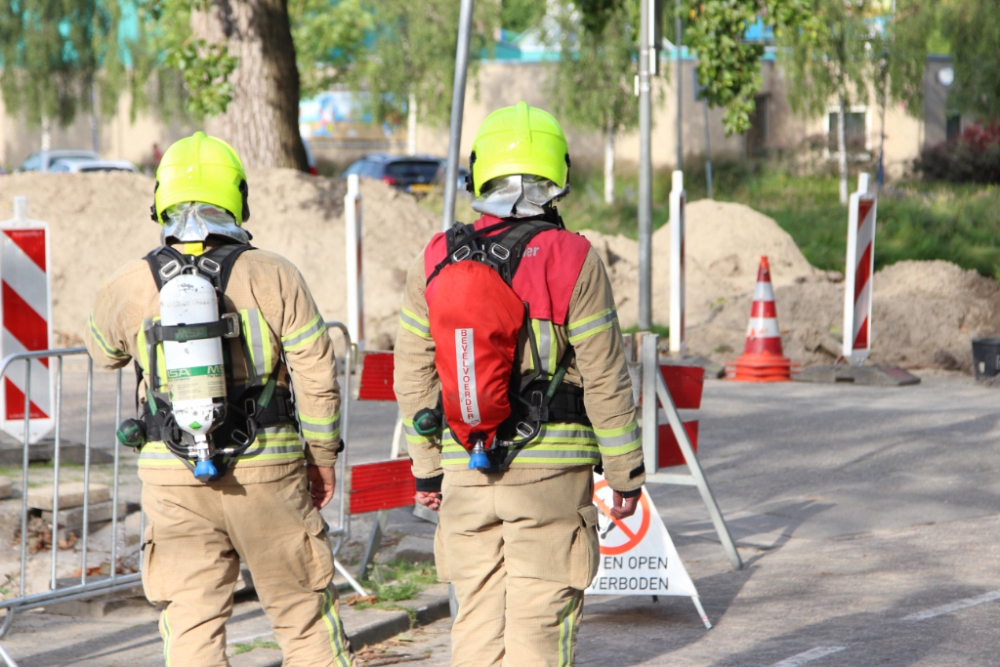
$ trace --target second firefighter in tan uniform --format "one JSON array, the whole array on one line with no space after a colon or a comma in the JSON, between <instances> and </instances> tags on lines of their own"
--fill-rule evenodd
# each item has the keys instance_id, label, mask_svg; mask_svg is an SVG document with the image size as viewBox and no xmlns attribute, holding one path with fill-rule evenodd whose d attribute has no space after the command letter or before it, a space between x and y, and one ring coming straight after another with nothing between
<instances>
[{"instance_id":1,"label":"second firefighter in tan uniform","mask_svg":"<svg viewBox=\"0 0 1000 667\"><path fill-rule=\"evenodd\" d=\"M594 249L588 249L573 287L565 323L536 318L530 322L547 378L551 378L568 345L576 351L564 381L584 389L584 402L591 425L550 422L519 452L506 472L494 475L468 469L469 453L445 430L441 440L418 435L411 418L422 409L437 406L440 392L425 289L428 268L422 255L409 268L395 352L395 391L402 413L420 501L441 513L435 548L439 579L453 583L460 607L452 631L452 665L456 667L559 667L571 665L585 588L591 584L598 567L597 510L592 501L594 467L600 465L616 496L616 517L631 515L645 478L633 396L612 292L603 264ZM473 177L480 210L502 220L511 218L542 213L551 201L530 202L538 178L545 177L549 192L566 193L565 139L552 116L521 105L497 111L485 121L474 144ZM520 355L525 375L532 361L526 345ZM496 177L492 189L483 182ZM558 164L545 164L554 154ZM490 200L489 191L500 194Z\"/></svg>"},{"instance_id":2,"label":"second firefighter in tan uniform","mask_svg":"<svg viewBox=\"0 0 1000 667\"><path fill-rule=\"evenodd\" d=\"M299 271L286 258L255 248L241 253L232 266L224 297L225 311L239 314L242 339L225 340L229 394L274 380L276 398L284 402L247 450L234 459L218 481L199 482L185 464L160 441L147 442L139 452L139 475L143 483L142 505L148 519L144 546L143 586L148 599L162 608L160 626L167 666L227 666L225 624L230 615L240 560L250 569L256 590L283 652L285 667L349 666L354 663L338 614L338 594L332 583L334 568L324 520L318 510L333 496L333 471L340 445L340 397L335 375L334 351L323 321ZM247 242L237 223L246 204L244 171L234 151L225 143L199 133L174 145L165 153L158 172L157 209L167 242L196 261L222 243ZM149 398L150 362L145 331L159 316L159 293L148 262L138 259L119 270L99 290L85 340L92 357L102 368L119 368L136 359L144 372L139 394L144 405ZM292 383L296 392L293 405L287 391ZM236 188L242 179L243 197Z\"/></svg>"}]
</instances>

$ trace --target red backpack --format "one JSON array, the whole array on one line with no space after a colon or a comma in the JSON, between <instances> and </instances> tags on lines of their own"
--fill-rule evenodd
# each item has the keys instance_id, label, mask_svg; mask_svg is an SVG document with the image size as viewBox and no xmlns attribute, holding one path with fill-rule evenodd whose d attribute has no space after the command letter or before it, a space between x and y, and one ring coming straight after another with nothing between
<instances>
[{"instance_id":1,"label":"red backpack","mask_svg":"<svg viewBox=\"0 0 1000 667\"><path fill-rule=\"evenodd\" d=\"M530 332L528 304L522 302L511 286L526 245L536 234L561 227L551 222L532 220L505 220L478 230L472 225L457 224L446 233L447 254L428 277L427 284L437 281L428 303L431 335L436 345L435 364L441 384L441 399L445 419L456 440L471 452L469 468L491 472L506 471L518 450L538 435L542 423L548 421L548 404L563 378L572 348L568 349L547 392L524 390L543 374L536 342ZM523 335L530 341L533 373L522 377L518 355Z\"/></svg>"}]
</instances>

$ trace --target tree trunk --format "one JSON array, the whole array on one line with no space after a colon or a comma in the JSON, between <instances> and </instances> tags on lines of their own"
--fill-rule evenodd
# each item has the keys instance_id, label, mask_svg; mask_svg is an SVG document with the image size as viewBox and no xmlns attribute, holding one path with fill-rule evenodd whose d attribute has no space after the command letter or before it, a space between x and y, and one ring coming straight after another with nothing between
<instances>
[{"instance_id":1,"label":"tree trunk","mask_svg":"<svg viewBox=\"0 0 1000 667\"><path fill-rule=\"evenodd\" d=\"M846 142L845 131L847 107L847 101L846 94L842 85L839 97L839 108L837 133L838 135L838 152L840 187L840 201L843 205L848 203L848 168Z\"/></svg>"},{"instance_id":2,"label":"tree trunk","mask_svg":"<svg viewBox=\"0 0 1000 667\"><path fill-rule=\"evenodd\" d=\"M411 92L408 97L407 108L407 154L411 156L416 155L417 113L417 101L415 93Z\"/></svg>"},{"instance_id":3,"label":"tree trunk","mask_svg":"<svg viewBox=\"0 0 1000 667\"><path fill-rule=\"evenodd\" d=\"M610 205L614 203L614 176L615 154L615 133L613 125L609 120L606 125L605 134L604 187L604 200L606 204Z\"/></svg>"},{"instance_id":4,"label":"tree trunk","mask_svg":"<svg viewBox=\"0 0 1000 667\"><path fill-rule=\"evenodd\" d=\"M236 91L225 113L207 120L206 130L230 143L236 149L247 168L284 167L306 171L309 166L298 126L298 111L300 86L287 8L287 0L212 0L208 12L192 12L192 30L195 37L204 39L210 43L226 42L230 55L239 57L239 64L229 79Z\"/></svg>"}]
</instances>

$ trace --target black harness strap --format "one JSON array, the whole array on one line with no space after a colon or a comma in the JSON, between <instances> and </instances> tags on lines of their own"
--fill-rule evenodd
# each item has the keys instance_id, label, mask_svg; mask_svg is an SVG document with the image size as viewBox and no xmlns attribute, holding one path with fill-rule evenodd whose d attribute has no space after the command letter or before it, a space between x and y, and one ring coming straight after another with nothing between
<instances>
[{"instance_id":1,"label":"black harness strap","mask_svg":"<svg viewBox=\"0 0 1000 667\"><path fill-rule=\"evenodd\" d=\"M236 260L242 253L254 249L251 245L230 243L212 247L199 257L185 255L169 245L156 248L144 257L152 272L158 291L173 277L192 268L199 275L211 281L219 296L220 320L213 323L165 326L158 322L150 322L145 330L150 369L147 401L142 415L150 440L161 440L189 467L193 467L176 449L182 436L173 417L168 396L160 391L157 352L157 344L167 341L184 342L218 337L239 339L251 373L251 386L242 389L236 399L227 401L227 417L224 423L212 433L212 438L228 445L235 445L236 456L252 444L259 429L281 424L297 425L293 398L290 389L277 386L277 368L263 385L258 382L245 337L241 333L239 316L235 313L226 313L223 298ZM221 478L227 469L229 460L220 455L215 462ZM229 385L227 393L231 396L237 392ZM137 381L143 375L137 363ZM227 366L227 374L232 381L231 369Z\"/></svg>"},{"instance_id":2,"label":"black harness strap","mask_svg":"<svg viewBox=\"0 0 1000 667\"><path fill-rule=\"evenodd\" d=\"M551 382L544 380L538 348L531 330L529 304L525 303L525 320L521 328L527 337L532 358L532 372L526 376L521 376L520 361L516 361L512 370L510 397L513 410L511 416L500 428L509 435L508 446L493 448L487 452L492 464L491 472L505 472L523 447L538 435L543 423L554 422L590 424L582 401L583 389L561 382L574 354L572 346L568 347ZM457 223L446 232L446 256L433 270L427 280L428 285L448 265L465 260L479 261L493 268L510 288L528 244L537 235L546 231L566 228L556 213L554 220L545 215L534 218L504 220L477 230L474 225Z\"/></svg>"}]
</instances>

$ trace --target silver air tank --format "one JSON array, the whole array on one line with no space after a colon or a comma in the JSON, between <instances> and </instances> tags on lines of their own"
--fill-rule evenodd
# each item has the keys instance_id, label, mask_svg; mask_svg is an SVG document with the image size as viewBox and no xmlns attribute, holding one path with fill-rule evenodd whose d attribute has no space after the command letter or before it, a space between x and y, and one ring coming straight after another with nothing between
<instances>
[{"instance_id":1,"label":"silver air tank","mask_svg":"<svg viewBox=\"0 0 1000 667\"><path fill-rule=\"evenodd\" d=\"M220 336L186 341L163 341L163 348L169 396L174 417L179 428L193 437L195 442L192 458L196 459L194 474L200 481L207 481L218 473L211 459L215 453L207 438L208 434L225 420L226 406L226 387L222 340ZM196 274L180 274L164 284L160 292L161 326L178 326L191 327L193 335L197 333L197 325L216 323L220 319L216 291L210 281Z\"/></svg>"}]
</instances>

